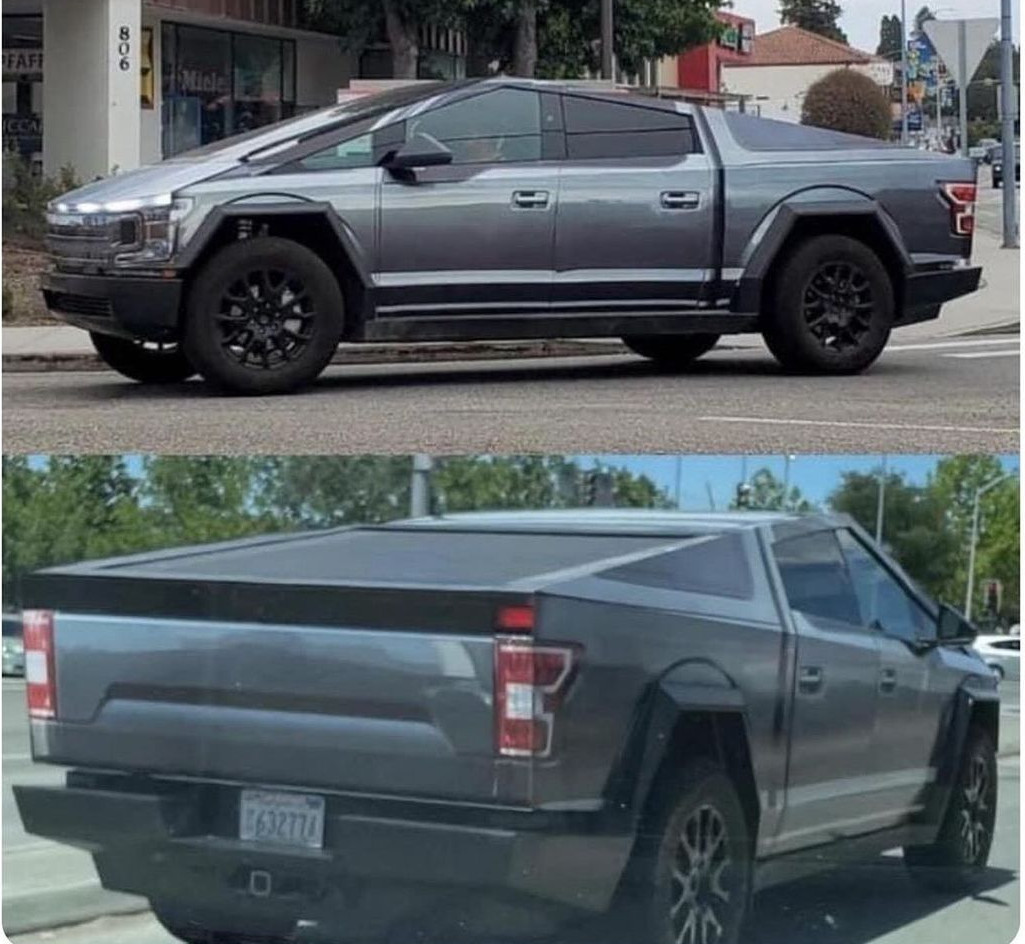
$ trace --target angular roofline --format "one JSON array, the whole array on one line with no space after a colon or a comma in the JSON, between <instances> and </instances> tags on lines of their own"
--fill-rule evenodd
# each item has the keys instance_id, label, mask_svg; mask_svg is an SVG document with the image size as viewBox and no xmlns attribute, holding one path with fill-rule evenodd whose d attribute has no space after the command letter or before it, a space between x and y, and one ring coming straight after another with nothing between
<instances>
[{"instance_id":1,"label":"angular roofline","mask_svg":"<svg viewBox=\"0 0 1025 944\"><path fill-rule=\"evenodd\" d=\"M759 62L747 60L723 64L729 68L752 68L774 66L825 65L834 64L838 66L851 63L866 64L873 62L889 62L889 60L871 53L792 24L787 24L756 36L754 41L756 46L759 40L782 32L796 32L809 37L816 41L853 56L842 62Z\"/></svg>"}]
</instances>

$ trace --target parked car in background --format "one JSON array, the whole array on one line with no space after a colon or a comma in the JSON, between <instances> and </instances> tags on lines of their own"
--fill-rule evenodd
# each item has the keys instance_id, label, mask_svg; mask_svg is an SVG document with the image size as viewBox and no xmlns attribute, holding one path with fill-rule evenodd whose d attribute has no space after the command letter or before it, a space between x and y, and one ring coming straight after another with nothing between
<instances>
[{"instance_id":1,"label":"parked car in background","mask_svg":"<svg viewBox=\"0 0 1025 944\"><path fill-rule=\"evenodd\" d=\"M998 677L1002 680L1018 681L1020 677L1019 673L1020 659L1020 636L986 635L980 635L975 639L974 647Z\"/></svg>"},{"instance_id":2,"label":"parked car in background","mask_svg":"<svg viewBox=\"0 0 1025 944\"><path fill-rule=\"evenodd\" d=\"M1002 147L997 147L993 153L991 173L992 173L992 182L994 188L1000 188L1004 183L1006 176L1004 166L1004 159ZM1020 141L1015 141L1015 182L1020 181Z\"/></svg>"},{"instance_id":3,"label":"parked car in background","mask_svg":"<svg viewBox=\"0 0 1025 944\"><path fill-rule=\"evenodd\" d=\"M2 672L4 676L20 676L25 674L25 665L24 650L22 638L22 620L21 613L4 612L2 616Z\"/></svg>"},{"instance_id":4,"label":"parked car in background","mask_svg":"<svg viewBox=\"0 0 1025 944\"><path fill-rule=\"evenodd\" d=\"M223 390L254 394L281 393L311 382L332 359L339 342L615 336L665 368L682 368L712 349L722 335L761 332L775 357L789 370L840 375L863 371L882 353L893 328L937 318L945 302L976 290L982 270L970 264L977 188L974 161L633 92L505 78L407 87L361 98L86 186L59 198L48 212L48 245L55 268L42 279L46 305L57 317L90 331L95 348L110 367L141 382L170 382L198 373Z\"/></svg>"},{"instance_id":5,"label":"parked car in background","mask_svg":"<svg viewBox=\"0 0 1025 944\"><path fill-rule=\"evenodd\" d=\"M448 940L458 926L478 941L543 938L587 919L607 922L608 937L645 944L738 944L753 892L778 882L900 846L914 878L935 887L969 890L983 874L995 828L999 702L996 679L970 645L974 632L958 613L931 600L851 519L819 515L568 511L464 515L254 539L53 568L26 580L25 638L41 669L27 689L35 761L70 767L65 784L13 787L27 832L90 849L104 887L148 897L159 921L184 941L310 942Z\"/></svg>"},{"instance_id":6,"label":"parked car in background","mask_svg":"<svg viewBox=\"0 0 1025 944\"><path fill-rule=\"evenodd\" d=\"M999 140L992 138L982 138L979 142L977 147L982 150L982 158L983 162L989 164L992 160L993 149L1000 146Z\"/></svg>"}]
</instances>

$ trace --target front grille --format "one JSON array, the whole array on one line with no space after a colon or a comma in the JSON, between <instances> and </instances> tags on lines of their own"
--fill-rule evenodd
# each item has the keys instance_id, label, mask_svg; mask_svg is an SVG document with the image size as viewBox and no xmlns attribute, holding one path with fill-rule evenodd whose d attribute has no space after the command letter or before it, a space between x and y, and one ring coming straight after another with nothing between
<instances>
[{"instance_id":1,"label":"front grille","mask_svg":"<svg viewBox=\"0 0 1025 944\"><path fill-rule=\"evenodd\" d=\"M58 265L65 263L76 263L82 265L99 265L112 262L115 254L136 247L140 238L138 218L133 215L117 214L53 214L48 219L46 238L47 248Z\"/></svg>"},{"instance_id":2,"label":"front grille","mask_svg":"<svg viewBox=\"0 0 1025 944\"><path fill-rule=\"evenodd\" d=\"M101 297L59 292L52 292L47 294L47 300L51 309L55 311L93 317L112 317L112 308L109 299Z\"/></svg>"}]
</instances>

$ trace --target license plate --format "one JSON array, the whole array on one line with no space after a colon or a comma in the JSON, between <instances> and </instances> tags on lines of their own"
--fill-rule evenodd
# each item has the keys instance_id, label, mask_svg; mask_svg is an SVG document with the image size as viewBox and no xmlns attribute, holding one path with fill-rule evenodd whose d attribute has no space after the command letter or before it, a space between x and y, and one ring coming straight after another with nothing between
<instances>
[{"instance_id":1,"label":"license plate","mask_svg":"<svg viewBox=\"0 0 1025 944\"><path fill-rule=\"evenodd\" d=\"M323 847L324 815L324 797L304 794L251 790L243 790L241 794L239 836L243 840L316 848Z\"/></svg>"}]
</instances>

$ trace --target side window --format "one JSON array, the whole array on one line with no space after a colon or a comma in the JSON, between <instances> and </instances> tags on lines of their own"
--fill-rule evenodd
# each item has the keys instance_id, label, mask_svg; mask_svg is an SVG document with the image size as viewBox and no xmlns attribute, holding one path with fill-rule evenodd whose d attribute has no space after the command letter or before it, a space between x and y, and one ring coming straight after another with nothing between
<instances>
[{"instance_id":1,"label":"side window","mask_svg":"<svg viewBox=\"0 0 1025 944\"><path fill-rule=\"evenodd\" d=\"M293 167L308 171L318 171L352 169L372 166L376 163L373 144L373 134L369 132L360 136L339 142L296 161Z\"/></svg>"},{"instance_id":2,"label":"side window","mask_svg":"<svg viewBox=\"0 0 1025 944\"><path fill-rule=\"evenodd\" d=\"M639 105L566 95L563 99L566 130L567 158L573 160L612 158L678 157L701 150L692 120L689 116L670 110Z\"/></svg>"},{"instance_id":3,"label":"side window","mask_svg":"<svg viewBox=\"0 0 1025 944\"><path fill-rule=\"evenodd\" d=\"M702 540L693 546L653 556L608 570L602 575L606 578L643 586L740 599L750 599L754 592L754 584L742 538L736 534L726 534L710 540Z\"/></svg>"},{"instance_id":4,"label":"side window","mask_svg":"<svg viewBox=\"0 0 1025 944\"><path fill-rule=\"evenodd\" d=\"M910 641L935 635L934 621L901 584L849 530L838 531L838 538L849 567L857 596L862 620L865 625L878 627L891 636Z\"/></svg>"},{"instance_id":5,"label":"side window","mask_svg":"<svg viewBox=\"0 0 1025 944\"><path fill-rule=\"evenodd\" d=\"M992 642L991 645L993 648L1011 651L1020 651L1020 639L1011 639Z\"/></svg>"},{"instance_id":6,"label":"side window","mask_svg":"<svg viewBox=\"0 0 1025 944\"><path fill-rule=\"evenodd\" d=\"M791 609L801 613L814 623L821 621L847 624L853 628L862 627L858 603L845 563L835 536L830 532L821 532L783 540L774 544L774 555L780 572Z\"/></svg>"},{"instance_id":7,"label":"side window","mask_svg":"<svg viewBox=\"0 0 1025 944\"><path fill-rule=\"evenodd\" d=\"M444 144L453 152L455 164L469 164L538 161L542 157L541 106L539 93L509 87L452 103L407 120L407 139L418 133L428 134Z\"/></svg>"}]
</instances>

